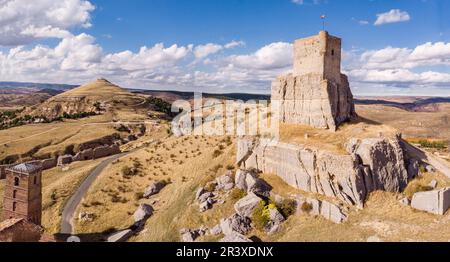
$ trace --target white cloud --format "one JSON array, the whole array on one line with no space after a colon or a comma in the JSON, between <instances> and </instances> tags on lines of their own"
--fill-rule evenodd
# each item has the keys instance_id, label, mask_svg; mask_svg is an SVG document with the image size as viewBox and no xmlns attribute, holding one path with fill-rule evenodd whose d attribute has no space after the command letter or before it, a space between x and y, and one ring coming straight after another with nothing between
<instances>
[{"instance_id":1,"label":"white cloud","mask_svg":"<svg viewBox=\"0 0 450 262\"><path fill-rule=\"evenodd\" d=\"M210 43L209 43L205 45L200 45L196 47L194 53L197 58L204 58L212 54L214 54L225 48L221 45Z\"/></svg>"},{"instance_id":2,"label":"white cloud","mask_svg":"<svg viewBox=\"0 0 450 262\"><path fill-rule=\"evenodd\" d=\"M227 58L227 61L235 66L240 68L268 70L284 68L288 67L292 65L293 53L293 48L292 44L283 42L277 42L265 46L255 52L255 53L247 55L234 55Z\"/></svg>"},{"instance_id":3,"label":"white cloud","mask_svg":"<svg viewBox=\"0 0 450 262\"><path fill-rule=\"evenodd\" d=\"M392 23L405 22L410 20L411 18L409 14L405 11L401 11L400 9L393 9L388 12L379 14L377 14L377 19L374 24L375 25L380 25Z\"/></svg>"},{"instance_id":4,"label":"white cloud","mask_svg":"<svg viewBox=\"0 0 450 262\"><path fill-rule=\"evenodd\" d=\"M413 48L406 48L388 47L378 50L367 51L360 54L359 59L354 59L354 53L351 61L346 66L346 72L349 76L353 86L365 86L365 92L369 91L375 85L386 93L400 87L397 94L401 94L401 90L407 93L414 90L415 94L419 93L422 95L430 94L450 95L450 73L444 68L450 66L450 43L438 42L436 43L426 43ZM443 69L435 69L440 66Z\"/></svg>"},{"instance_id":5,"label":"white cloud","mask_svg":"<svg viewBox=\"0 0 450 262\"><path fill-rule=\"evenodd\" d=\"M385 69L412 68L421 66L440 65L450 65L450 43L439 42L433 43L429 42L418 46L413 49L407 48L400 48L388 47L378 50L367 51L362 54L359 65L367 69Z\"/></svg>"},{"instance_id":6,"label":"white cloud","mask_svg":"<svg viewBox=\"0 0 450 262\"><path fill-rule=\"evenodd\" d=\"M369 22L365 20L361 20L357 22L361 25L368 25L369 23Z\"/></svg>"},{"instance_id":7,"label":"white cloud","mask_svg":"<svg viewBox=\"0 0 450 262\"><path fill-rule=\"evenodd\" d=\"M298 5L312 4L316 5L320 4L325 0L292 0L291 2Z\"/></svg>"},{"instance_id":8,"label":"white cloud","mask_svg":"<svg viewBox=\"0 0 450 262\"><path fill-rule=\"evenodd\" d=\"M245 43L241 41L233 41L224 45L214 44L215 43L210 43L203 45L199 45L195 47L194 54L196 58L201 59L208 57L208 56L216 53L225 49L231 49L236 47L245 45Z\"/></svg>"},{"instance_id":9,"label":"white cloud","mask_svg":"<svg viewBox=\"0 0 450 262\"><path fill-rule=\"evenodd\" d=\"M75 26L90 27L90 14L95 8L89 1L81 0L61 0L57 1L49 0L36 0L32 1L26 0L0 0L0 45L8 45L12 46L17 45L28 44L38 38L44 38L51 37L62 38L67 37L69 33L67 29Z\"/></svg>"}]
</instances>

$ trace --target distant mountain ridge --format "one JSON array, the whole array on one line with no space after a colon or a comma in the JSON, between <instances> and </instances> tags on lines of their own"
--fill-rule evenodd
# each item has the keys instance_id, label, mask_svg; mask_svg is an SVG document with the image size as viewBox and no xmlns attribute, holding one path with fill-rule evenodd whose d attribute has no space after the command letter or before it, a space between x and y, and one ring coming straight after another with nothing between
<instances>
[{"instance_id":1,"label":"distant mountain ridge","mask_svg":"<svg viewBox=\"0 0 450 262\"><path fill-rule=\"evenodd\" d=\"M80 85L59 84L40 83L22 82L14 82L0 81L0 89L9 89L26 88L30 89L47 90L53 90L64 91L75 88L76 87Z\"/></svg>"}]
</instances>

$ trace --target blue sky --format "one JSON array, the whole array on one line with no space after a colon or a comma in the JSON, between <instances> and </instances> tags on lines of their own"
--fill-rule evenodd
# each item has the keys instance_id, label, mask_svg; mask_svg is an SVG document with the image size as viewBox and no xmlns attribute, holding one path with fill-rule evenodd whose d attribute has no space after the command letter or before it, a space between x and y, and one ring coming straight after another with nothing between
<instances>
[{"instance_id":1,"label":"blue sky","mask_svg":"<svg viewBox=\"0 0 450 262\"><path fill-rule=\"evenodd\" d=\"M130 1L120 0L97 0L92 2L99 8L93 13L94 27L87 31L95 36L110 35L112 39L97 39L110 52L120 51L126 48L137 49L142 46L163 42L167 44L200 44L208 42L224 42L234 40L244 40L247 44L247 50L243 49L242 52L254 50L266 44L279 41L290 42L299 37L315 34L323 27L319 18L322 13L327 15L326 29L332 33L341 36L344 40L345 48L356 46L367 49L384 47L388 45L407 47L414 47L419 44L430 41L450 41L450 1L396 0L334 0L322 1L318 4L307 0L303 5L293 4L291 0L134 0ZM359 21L375 22L377 14L385 12L392 9L406 10L413 17L409 22L393 24L389 26L360 26Z\"/></svg>"},{"instance_id":2,"label":"blue sky","mask_svg":"<svg viewBox=\"0 0 450 262\"><path fill-rule=\"evenodd\" d=\"M343 38L344 61L342 70L349 76L354 93L358 95L450 95L450 1L442 0L199 0L68 0L61 1L37 0L32 2L25 0L5 0L0 9L0 81L27 81L80 84L103 76L127 88L167 89L218 92L241 92L266 93L270 91L270 83L277 75L289 72L292 65L292 43L295 39L316 34L322 29L321 15L326 14L326 29L332 34Z\"/></svg>"}]
</instances>

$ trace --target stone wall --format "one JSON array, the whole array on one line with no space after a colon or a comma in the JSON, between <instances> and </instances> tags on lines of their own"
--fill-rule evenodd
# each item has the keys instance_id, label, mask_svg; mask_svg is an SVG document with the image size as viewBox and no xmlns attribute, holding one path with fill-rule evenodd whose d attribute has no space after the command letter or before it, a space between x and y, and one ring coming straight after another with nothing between
<instances>
[{"instance_id":1,"label":"stone wall","mask_svg":"<svg viewBox=\"0 0 450 262\"><path fill-rule=\"evenodd\" d=\"M383 190L391 192L401 192L406 186L409 178L416 176L416 174L408 174L402 149L397 139L362 140L360 143L364 145L347 154L336 154L313 148L307 148L303 146L262 139L246 138L239 138L237 146L237 161L239 166L244 169L256 169L262 172L275 174L282 178L287 184L304 191L320 194L338 199L348 204L362 207L368 194L376 190Z\"/></svg>"},{"instance_id":2,"label":"stone wall","mask_svg":"<svg viewBox=\"0 0 450 262\"><path fill-rule=\"evenodd\" d=\"M26 221L24 220L11 219L3 221L0 225L0 242L37 242L40 240L43 233L43 229L39 226Z\"/></svg>"},{"instance_id":3,"label":"stone wall","mask_svg":"<svg viewBox=\"0 0 450 262\"><path fill-rule=\"evenodd\" d=\"M308 74L316 74L320 75L322 79L328 79L338 83L340 82L341 66L341 39L330 35L325 31L321 31L318 35L302 39L296 40L294 44L294 65L293 74L296 76L300 76Z\"/></svg>"},{"instance_id":4,"label":"stone wall","mask_svg":"<svg viewBox=\"0 0 450 262\"><path fill-rule=\"evenodd\" d=\"M104 146L98 147L93 150L93 155L94 159L96 159L100 158L117 154L121 153L119 146L115 145L110 145L112 146Z\"/></svg>"},{"instance_id":5,"label":"stone wall","mask_svg":"<svg viewBox=\"0 0 450 262\"><path fill-rule=\"evenodd\" d=\"M57 158L49 158L51 159L46 159L41 161L42 170L47 170L53 168L57 166Z\"/></svg>"}]
</instances>

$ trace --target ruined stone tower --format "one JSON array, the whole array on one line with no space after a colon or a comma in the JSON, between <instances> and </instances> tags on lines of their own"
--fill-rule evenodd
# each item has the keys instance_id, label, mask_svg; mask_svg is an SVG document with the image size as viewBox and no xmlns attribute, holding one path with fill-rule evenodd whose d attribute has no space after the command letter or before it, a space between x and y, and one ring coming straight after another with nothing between
<instances>
[{"instance_id":1,"label":"ruined stone tower","mask_svg":"<svg viewBox=\"0 0 450 262\"><path fill-rule=\"evenodd\" d=\"M4 220L13 218L24 219L37 225L41 225L42 197L41 172L42 169L40 165L35 163L23 163L6 169L6 179L4 193L4 197L2 219Z\"/></svg>"},{"instance_id":2,"label":"ruined stone tower","mask_svg":"<svg viewBox=\"0 0 450 262\"><path fill-rule=\"evenodd\" d=\"M325 31L321 31L319 35L297 40L294 45L294 63L293 73L279 77L272 83L272 103L276 103L279 107L280 111L280 120L285 123L310 125L316 128L327 129L335 131L341 123L348 121L356 117L352 95L347 77L341 73L341 39L330 35Z\"/></svg>"}]
</instances>

